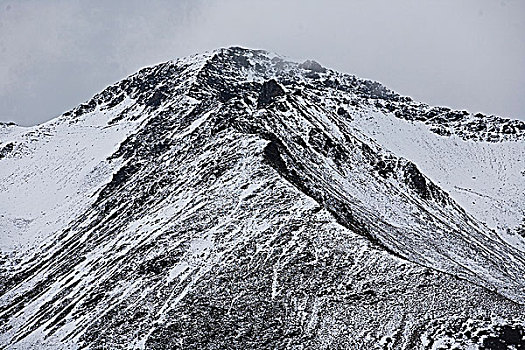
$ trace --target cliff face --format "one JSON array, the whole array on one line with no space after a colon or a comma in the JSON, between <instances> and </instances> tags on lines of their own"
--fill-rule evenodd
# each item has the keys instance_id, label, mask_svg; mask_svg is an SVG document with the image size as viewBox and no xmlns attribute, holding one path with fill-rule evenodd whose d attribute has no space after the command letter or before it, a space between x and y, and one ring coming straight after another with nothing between
<instances>
[{"instance_id":1,"label":"cliff face","mask_svg":"<svg viewBox=\"0 0 525 350\"><path fill-rule=\"evenodd\" d=\"M429 106L398 95L377 83L328 70L312 60L299 65L263 51L229 48L148 67L106 89L88 102L50 122L30 129L0 124L0 173L2 245L0 292L0 345L13 348L35 346L67 347L224 348L433 348L450 345L496 348L502 344L523 344L525 285L525 245L518 228L524 214L525 123Z\"/></svg>"}]
</instances>

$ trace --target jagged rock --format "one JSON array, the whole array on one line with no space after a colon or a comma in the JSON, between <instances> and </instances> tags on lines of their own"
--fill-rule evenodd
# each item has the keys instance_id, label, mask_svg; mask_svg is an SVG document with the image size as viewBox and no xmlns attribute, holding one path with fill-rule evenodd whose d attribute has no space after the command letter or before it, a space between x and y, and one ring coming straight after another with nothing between
<instances>
[{"instance_id":1,"label":"jagged rock","mask_svg":"<svg viewBox=\"0 0 525 350\"><path fill-rule=\"evenodd\" d=\"M262 84L258 100L258 107L261 108L267 105L273 101L275 97L284 95L284 90L274 79L270 79Z\"/></svg>"},{"instance_id":2,"label":"jagged rock","mask_svg":"<svg viewBox=\"0 0 525 350\"><path fill-rule=\"evenodd\" d=\"M0 159L1 159L9 155L14 149L14 143L12 142L10 142L0 148Z\"/></svg>"},{"instance_id":3,"label":"jagged rock","mask_svg":"<svg viewBox=\"0 0 525 350\"><path fill-rule=\"evenodd\" d=\"M156 90L146 103L146 105L147 105L151 107L157 107L165 100L167 96L160 90Z\"/></svg>"},{"instance_id":4,"label":"jagged rock","mask_svg":"<svg viewBox=\"0 0 525 350\"><path fill-rule=\"evenodd\" d=\"M403 168L406 183L418 193L423 198L428 199L430 194L427 187L427 183L424 177L414 164L410 162L405 165L404 170Z\"/></svg>"}]
</instances>

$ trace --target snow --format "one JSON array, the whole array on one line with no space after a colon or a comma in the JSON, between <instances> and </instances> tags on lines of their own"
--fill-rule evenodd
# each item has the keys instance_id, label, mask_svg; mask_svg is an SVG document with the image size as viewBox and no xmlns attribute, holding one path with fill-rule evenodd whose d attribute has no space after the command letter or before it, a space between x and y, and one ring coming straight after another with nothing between
<instances>
[{"instance_id":1,"label":"snow","mask_svg":"<svg viewBox=\"0 0 525 350\"><path fill-rule=\"evenodd\" d=\"M115 151L119 144L133 128L133 123L126 125L116 125L107 129L104 124L132 102L128 101L120 107L106 114L99 111L89 113L76 123L72 124L54 120L36 127L19 130L0 140L0 142L14 142L23 149L23 153L2 159L0 169L0 225L3 229L0 250L22 252L30 249L46 239L49 234L57 231L66 226L68 222L85 209L94 199L93 195L99 187L109 180L118 163L110 163L105 160Z\"/></svg>"},{"instance_id":2,"label":"snow","mask_svg":"<svg viewBox=\"0 0 525 350\"><path fill-rule=\"evenodd\" d=\"M214 111L209 111L200 117L195 120L181 133L176 135L176 138L183 138L188 135L195 131L198 127L204 123Z\"/></svg>"},{"instance_id":3,"label":"snow","mask_svg":"<svg viewBox=\"0 0 525 350\"><path fill-rule=\"evenodd\" d=\"M286 70L268 61L272 54L247 52L250 63L259 63L265 70L209 68L245 93L243 100L219 102L202 85L188 93L213 53L181 59L158 66L166 72L177 65L177 76L162 77L162 82L140 91L141 100L129 97L109 110L99 105L94 110L77 116L66 115L35 128L0 127L0 144L15 142L15 151L0 161L0 245L1 252L35 258L14 266L13 276L24 279L0 295L0 306L13 305L21 310L0 309L9 329L0 336L0 346L23 346L49 335L61 311L67 311L52 340L59 343L72 334L72 343L80 342L86 334L95 335L94 348L105 340L120 341L132 347L145 348L155 332L167 330L180 319L198 335L205 324L215 328L207 309L227 310L216 323L226 327L243 322L254 324L250 317L299 325L303 333L328 348L340 339L388 347L394 341L407 344L421 318L430 328L462 315L488 311L504 315L522 311L524 259L478 221L494 228L513 247L522 249L524 243L511 231L523 214L523 143L514 140L494 143L439 136L422 123L406 121L373 109L374 99L358 100L357 91L335 91L324 86L324 79L350 79L329 71L317 82L292 64ZM382 177L374 167L376 158L385 156L401 167L411 159L425 175L449 193L467 211L465 215L454 201L441 202L421 197L398 176ZM256 84L241 85L246 81L279 80L280 75L297 78L278 99L280 108L270 105L258 110ZM101 190L120 168L139 163L139 170L103 196ZM171 98L154 107L144 105L154 88L174 88ZM277 157L286 169L278 167L266 152L275 138L280 141ZM435 345L455 341L429 333L421 336L422 343ZM355 99L359 106L344 105L350 116L338 115L336 106ZM162 341L185 342L178 334L169 333ZM125 156L115 156L115 150L126 146L133 149ZM224 128L217 128L220 117L232 122ZM37 266L28 276L15 273ZM111 123L130 107L129 116ZM197 116L194 112L198 106L208 108ZM158 141L166 141L167 147L156 148ZM302 96L293 94L301 86Z\"/></svg>"},{"instance_id":4,"label":"snow","mask_svg":"<svg viewBox=\"0 0 525 350\"><path fill-rule=\"evenodd\" d=\"M514 229L525 216L525 177L522 172L525 168L525 143L520 141L493 142L475 141L466 141L454 135L447 137L440 136L430 131L428 126L420 122L411 122L397 118L392 115L377 112L366 114L358 114L352 125L383 146L398 155L413 161L422 172L446 191L464 208L477 219L496 230L500 236L513 246L521 249L525 246L525 242L520 236L507 234L507 229Z\"/></svg>"},{"instance_id":5,"label":"snow","mask_svg":"<svg viewBox=\"0 0 525 350\"><path fill-rule=\"evenodd\" d=\"M180 262L182 263L178 264L171 269L170 270L167 279L167 283L171 283L172 282L188 268L189 266L187 262Z\"/></svg>"}]
</instances>

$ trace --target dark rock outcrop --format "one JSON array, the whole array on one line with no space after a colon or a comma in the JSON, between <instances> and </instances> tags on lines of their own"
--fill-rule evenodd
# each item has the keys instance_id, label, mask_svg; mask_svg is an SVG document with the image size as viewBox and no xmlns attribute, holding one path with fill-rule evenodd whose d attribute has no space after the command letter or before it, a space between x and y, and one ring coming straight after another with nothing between
<instances>
[{"instance_id":1,"label":"dark rock outcrop","mask_svg":"<svg viewBox=\"0 0 525 350\"><path fill-rule=\"evenodd\" d=\"M258 108L262 108L272 102L277 97L284 95L284 89L277 83L275 79L270 79L262 84L258 100Z\"/></svg>"}]
</instances>

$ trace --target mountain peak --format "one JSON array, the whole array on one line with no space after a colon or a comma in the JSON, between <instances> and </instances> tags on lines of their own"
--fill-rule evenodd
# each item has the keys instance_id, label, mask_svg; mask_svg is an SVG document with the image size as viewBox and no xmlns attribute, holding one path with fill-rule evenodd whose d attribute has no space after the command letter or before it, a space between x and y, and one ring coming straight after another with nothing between
<instances>
[{"instance_id":1,"label":"mountain peak","mask_svg":"<svg viewBox=\"0 0 525 350\"><path fill-rule=\"evenodd\" d=\"M167 97L176 90L179 96L183 89L195 98L218 98L223 102L234 97L241 97L242 84L259 84L272 79L290 90L298 93L305 88L314 93L321 92L317 98L321 103L330 104L336 109L366 110L372 108L384 113L390 113L397 118L411 122L422 122L429 126L431 131L445 137L455 135L465 140L497 142L501 140L525 140L525 122L464 111L459 111L444 107L432 107L395 93L376 81L361 79L354 76L329 70L314 61L308 60L302 63L288 61L279 56L263 50L254 50L237 47L230 47L167 62L155 66L147 67L108 88L74 110L67 112L64 116L81 114L87 111L93 111L98 104L102 109L106 104L111 107L129 97L152 107L157 107L165 101L171 101Z\"/></svg>"},{"instance_id":2,"label":"mountain peak","mask_svg":"<svg viewBox=\"0 0 525 350\"><path fill-rule=\"evenodd\" d=\"M525 307L525 239L522 235L524 129L521 122L425 105L391 91L379 83L330 70L313 61L291 62L265 51L231 47L147 67L105 89L90 100L47 124L0 134L0 225L5 231L0 238L0 346L6 347L267 348L370 348L379 344L408 349L447 343L462 348L498 343L517 345L514 335L523 335Z\"/></svg>"}]
</instances>

